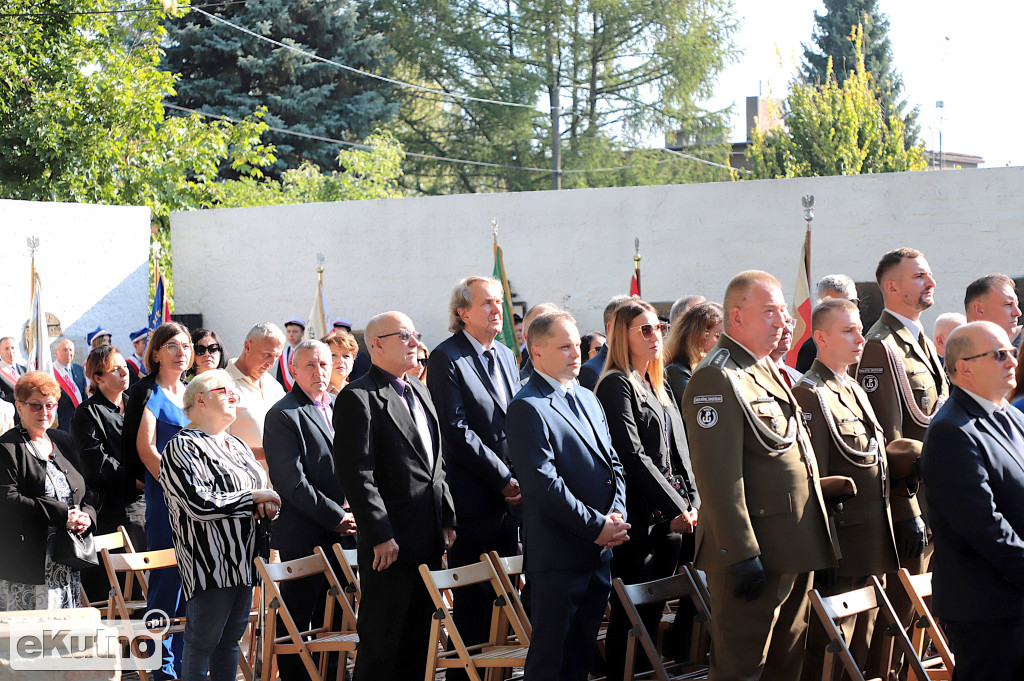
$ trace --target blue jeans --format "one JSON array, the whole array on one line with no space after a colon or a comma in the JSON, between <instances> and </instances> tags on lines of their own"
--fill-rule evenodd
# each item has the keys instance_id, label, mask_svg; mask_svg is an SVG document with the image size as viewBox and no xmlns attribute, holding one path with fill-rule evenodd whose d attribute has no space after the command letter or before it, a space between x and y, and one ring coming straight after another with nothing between
<instances>
[{"instance_id":1,"label":"blue jeans","mask_svg":"<svg viewBox=\"0 0 1024 681\"><path fill-rule=\"evenodd\" d=\"M197 592L188 600L186 605L187 617L184 635L184 649L181 681L206 681L209 672L209 681L232 681L236 678L238 661L238 642L248 624L252 603L253 589L250 585L209 589Z\"/></svg>"}]
</instances>

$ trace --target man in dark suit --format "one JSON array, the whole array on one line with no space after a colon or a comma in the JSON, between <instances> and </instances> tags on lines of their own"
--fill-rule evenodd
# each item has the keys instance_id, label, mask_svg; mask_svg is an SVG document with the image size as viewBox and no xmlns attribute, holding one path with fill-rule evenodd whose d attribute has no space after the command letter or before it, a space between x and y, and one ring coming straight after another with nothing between
<instances>
[{"instance_id":1,"label":"man in dark suit","mask_svg":"<svg viewBox=\"0 0 1024 681\"><path fill-rule=\"evenodd\" d=\"M366 326L365 336L372 363L369 373L349 384L337 398L334 414L334 450L337 473L359 525L358 558L362 596L358 626L360 645L354 681L402 681L424 677L431 617L434 607L418 573L420 563L439 570L443 551L455 542L455 511L445 478L444 451L436 413L425 386L405 374L416 365L419 337L411 320L399 311L376 315Z\"/></svg>"},{"instance_id":2,"label":"man in dark suit","mask_svg":"<svg viewBox=\"0 0 1024 681\"><path fill-rule=\"evenodd\" d=\"M272 547L280 551L282 562L309 556L317 546L323 547L333 563L332 545L354 534L356 530L354 516L344 510L345 494L337 478L332 451L333 435L333 401L328 391L332 362L329 348L318 340L307 339L300 342L292 354L289 375L295 379L291 391L267 412L264 427L264 448L271 481L283 502L279 517L274 521ZM322 576L316 579L295 580L282 584L282 593L299 628L308 629L311 622L322 621L326 599L327 581ZM279 657L279 670L283 681L309 678L304 666L297 654Z\"/></svg>"},{"instance_id":3,"label":"man in dark suit","mask_svg":"<svg viewBox=\"0 0 1024 681\"><path fill-rule=\"evenodd\" d=\"M74 352L74 344L70 339L62 338L56 342L54 353L55 359L53 366L53 373L61 389L61 396L58 402L58 411L56 428L65 432L70 432L70 423L73 412L86 397L86 387L84 369L81 365L73 362Z\"/></svg>"},{"instance_id":4,"label":"man in dark suit","mask_svg":"<svg viewBox=\"0 0 1024 681\"><path fill-rule=\"evenodd\" d=\"M592 392L574 386L580 363L580 337L573 318L567 312L557 311L539 315L531 324L527 337L534 365L533 376L508 407L507 426L509 449L522 485L524 501L525 567L531 586L531 615L533 634L524 674L529 681L586 681L594 645L610 592L610 549L627 540L628 524L625 520L625 487L622 469L612 447L608 426L601 406Z\"/></svg>"},{"instance_id":5,"label":"man in dark suit","mask_svg":"<svg viewBox=\"0 0 1024 681\"><path fill-rule=\"evenodd\" d=\"M437 411L446 460L446 477L460 522L458 543L448 552L448 567L457 567L478 562L481 554L496 550L500 555L513 556L518 553L518 523L511 513L511 507L518 506L521 500L518 482L510 472L505 431L505 415L508 404L518 390L519 376L514 353L495 338L502 328L502 288L500 282L492 278L470 277L461 281L453 290L449 307L451 336L436 347L430 357L426 383ZM468 646L486 641L489 633L493 598L493 591L488 583L461 589L454 607L454 621ZM449 673L449 681L466 675L461 669Z\"/></svg>"},{"instance_id":6,"label":"man in dark suit","mask_svg":"<svg viewBox=\"0 0 1024 681\"><path fill-rule=\"evenodd\" d=\"M580 385L591 391L595 388L604 366L607 355L610 349L611 329L615 312L622 303L630 299L630 296L622 295L617 295L610 300L603 311L603 320L605 327L605 334L607 341L596 356L584 362L580 369L578 378Z\"/></svg>"},{"instance_id":7,"label":"man in dark suit","mask_svg":"<svg viewBox=\"0 0 1024 681\"><path fill-rule=\"evenodd\" d=\"M921 462L935 546L933 561L933 613L941 620L956 660L954 679L1024 679L1024 566L1024 415L1006 404L1005 394L1015 386L1014 370L1017 364L1006 331L989 321L963 325L952 332L946 344L945 365L955 388L926 431Z\"/></svg>"},{"instance_id":8,"label":"man in dark suit","mask_svg":"<svg viewBox=\"0 0 1024 681\"><path fill-rule=\"evenodd\" d=\"M14 362L14 350L15 344L12 336L0 338L0 398L12 404L15 402L14 393L14 386L18 379L25 371L25 367Z\"/></svg>"}]
</instances>

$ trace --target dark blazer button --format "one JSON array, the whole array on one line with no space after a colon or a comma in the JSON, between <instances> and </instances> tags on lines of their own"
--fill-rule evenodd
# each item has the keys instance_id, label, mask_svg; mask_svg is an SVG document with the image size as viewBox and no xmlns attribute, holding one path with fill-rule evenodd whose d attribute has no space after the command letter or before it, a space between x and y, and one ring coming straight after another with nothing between
<instances>
[{"instance_id":1,"label":"dark blazer button","mask_svg":"<svg viewBox=\"0 0 1024 681\"><path fill-rule=\"evenodd\" d=\"M610 486L612 485L612 481L610 479L605 481L605 486Z\"/></svg>"}]
</instances>

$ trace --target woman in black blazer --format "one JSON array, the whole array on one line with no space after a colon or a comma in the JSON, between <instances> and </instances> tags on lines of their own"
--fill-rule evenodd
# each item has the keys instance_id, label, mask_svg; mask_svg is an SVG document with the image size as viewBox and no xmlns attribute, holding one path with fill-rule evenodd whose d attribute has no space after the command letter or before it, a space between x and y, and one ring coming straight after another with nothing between
<instances>
[{"instance_id":1,"label":"woman in black blazer","mask_svg":"<svg viewBox=\"0 0 1024 681\"><path fill-rule=\"evenodd\" d=\"M61 390L52 375L42 372L30 372L20 377L15 387L16 406L23 425L0 436L0 515L4 520L0 527L0 610L50 609L80 607L80 576L78 572L51 560L54 534L68 529L82 533L93 530L95 514L83 477L77 468L78 463L72 438L63 432L51 428Z\"/></svg>"},{"instance_id":2,"label":"woman in black blazer","mask_svg":"<svg viewBox=\"0 0 1024 681\"><path fill-rule=\"evenodd\" d=\"M604 408L613 444L625 472L627 521L631 524L628 542L613 549L612 574L629 584L670 576L676 571L683 534L691 535L697 520L698 499L679 411L665 382L661 355L663 328L653 307L634 298L616 310L608 342L609 350L607 363L595 391ZM612 599L612 610L606 642L606 655L609 679L622 679L628 620L617 599ZM640 612L653 631L660 617L661 607L657 604Z\"/></svg>"}]
</instances>

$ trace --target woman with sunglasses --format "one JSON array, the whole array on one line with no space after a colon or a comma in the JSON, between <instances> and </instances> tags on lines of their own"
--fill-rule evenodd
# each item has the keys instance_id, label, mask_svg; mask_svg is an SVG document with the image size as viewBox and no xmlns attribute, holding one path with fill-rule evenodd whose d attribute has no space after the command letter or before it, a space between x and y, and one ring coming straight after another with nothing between
<instances>
[{"instance_id":1,"label":"woman with sunglasses","mask_svg":"<svg viewBox=\"0 0 1024 681\"><path fill-rule=\"evenodd\" d=\"M104 345L91 350L85 364L85 374L90 382L90 397L76 409L71 419L70 431L76 446L86 484L93 496L93 503L98 511L96 534L115 533L119 526L125 526L134 547L146 546L144 485L126 472L122 448L122 436L130 370L127 362L116 346ZM105 600L110 585L102 567L83 573L83 581L90 600Z\"/></svg>"},{"instance_id":2,"label":"woman with sunglasses","mask_svg":"<svg viewBox=\"0 0 1024 681\"><path fill-rule=\"evenodd\" d=\"M159 465L159 480L165 492L173 536L173 542L187 602L181 680L186 681L234 681L238 663L238 642L249 621L255 572L257 518L275 518L280 509L280 496L269 488L268 477L248 446L226 430L235 421L238 398L234 381L225 370L213 370L196 377L184 391L184 410L190 423L166 443Z\"/></svg>"},{"instance_id":3,"label":"woman with sunglasses","mask_svg":"<svg viewBox=\"0 0 1024 681\"><path fill-rule=\"evenodd\" d=\"M193 366L188 375L188 380L207 371L215 369L225 369L228 363L220 337L216 332L205 329L197 329L192 332L191 337L195 358Z\"/></svg>"},{"instance_id":4,"label":"woman with sunglasses","mask_svg":"<svg viewBox=\"0 0 1024 681\"><path fill-rule=\"evenodd\" d=\"M168 512L162 488L158 480L161 454L166 444L187 422L183 409L184 384L181 380L193 361L191 337L187 328L177 322L166 322L155 330L146 349L144 360L149 374L132 387L126 412L122 445L129 471L145 484L147 550L172 548L172 538ZM149 611L159 610L171 617L183 617L185 613L184 602L181 596L181 578L176 570L156 570L150 574L147 604ZM177 634L162 640L162 666L153 673L157 681L180 678L182 636Z\"/></svg>"},{"instance_id":5,"label":"woman with sunglasses","mask_svg":"<svg viewBox=\"0 0 1024 681\"><path fill-rule=\"evenodd\" d=\"M426 346L421 342L417 349L417 366L406 373L413 376L425 384L427 372L427 367L429 359L429 351Z\"/></svg>"},{"instance_id":6,"label":"woman with sunglasses","mask_svg":"<svg viewBox=\"0 0 1024 681\"><path fill-rule=\"evenodd\" d=\"M712 302L702 302L689 309L674 325L665 340L666 376L678 407L682 409L683 394L695 368L715 345L724 329L723 306Z\"/></svg>"},{"instance_id":7,"label":"woman with sunglasses","mask_svg":"<svg viewBox=\"0 0 1024 681\"><path fill-rule=\"evenodd\" d=\"M51 374L34 371L20 377L14 388L15 405L21 419L21 425L0 437L0 544L4 549L0 554L0 610L38 610L80 607L81 580L78 571L52 560L54 541L57 532L74 531L80 534L93 530L96 512L91 505L91 496L76 463L75 447L69 434L51 428L62 389Z\"/></svg>"},{"instance_id":8,"label":"woman with sunglasses","mask_svg":"<svg viewBox=\"0 0 1024 681\"><path fill-rule=\"evenodd\" d=\"M605 411L613 445L625 472L627 516L632 527L629 533L630 540L614 549L611 563L612 575L632 584L670 576L676 572L683 534L691 535L697 520L698 497L693 482L681 416L664 378L662 360L662 335L665 329L652 305L635 298L622 304L615 312L608 341L609 350L604 369L595 391ZM609 679L623 679L628 619L617 599L612 599L612 608L606 642L606 655ZM640 610L650 631L655 630L661 615L661 603Z\"/></svg>"}]
</instances>

